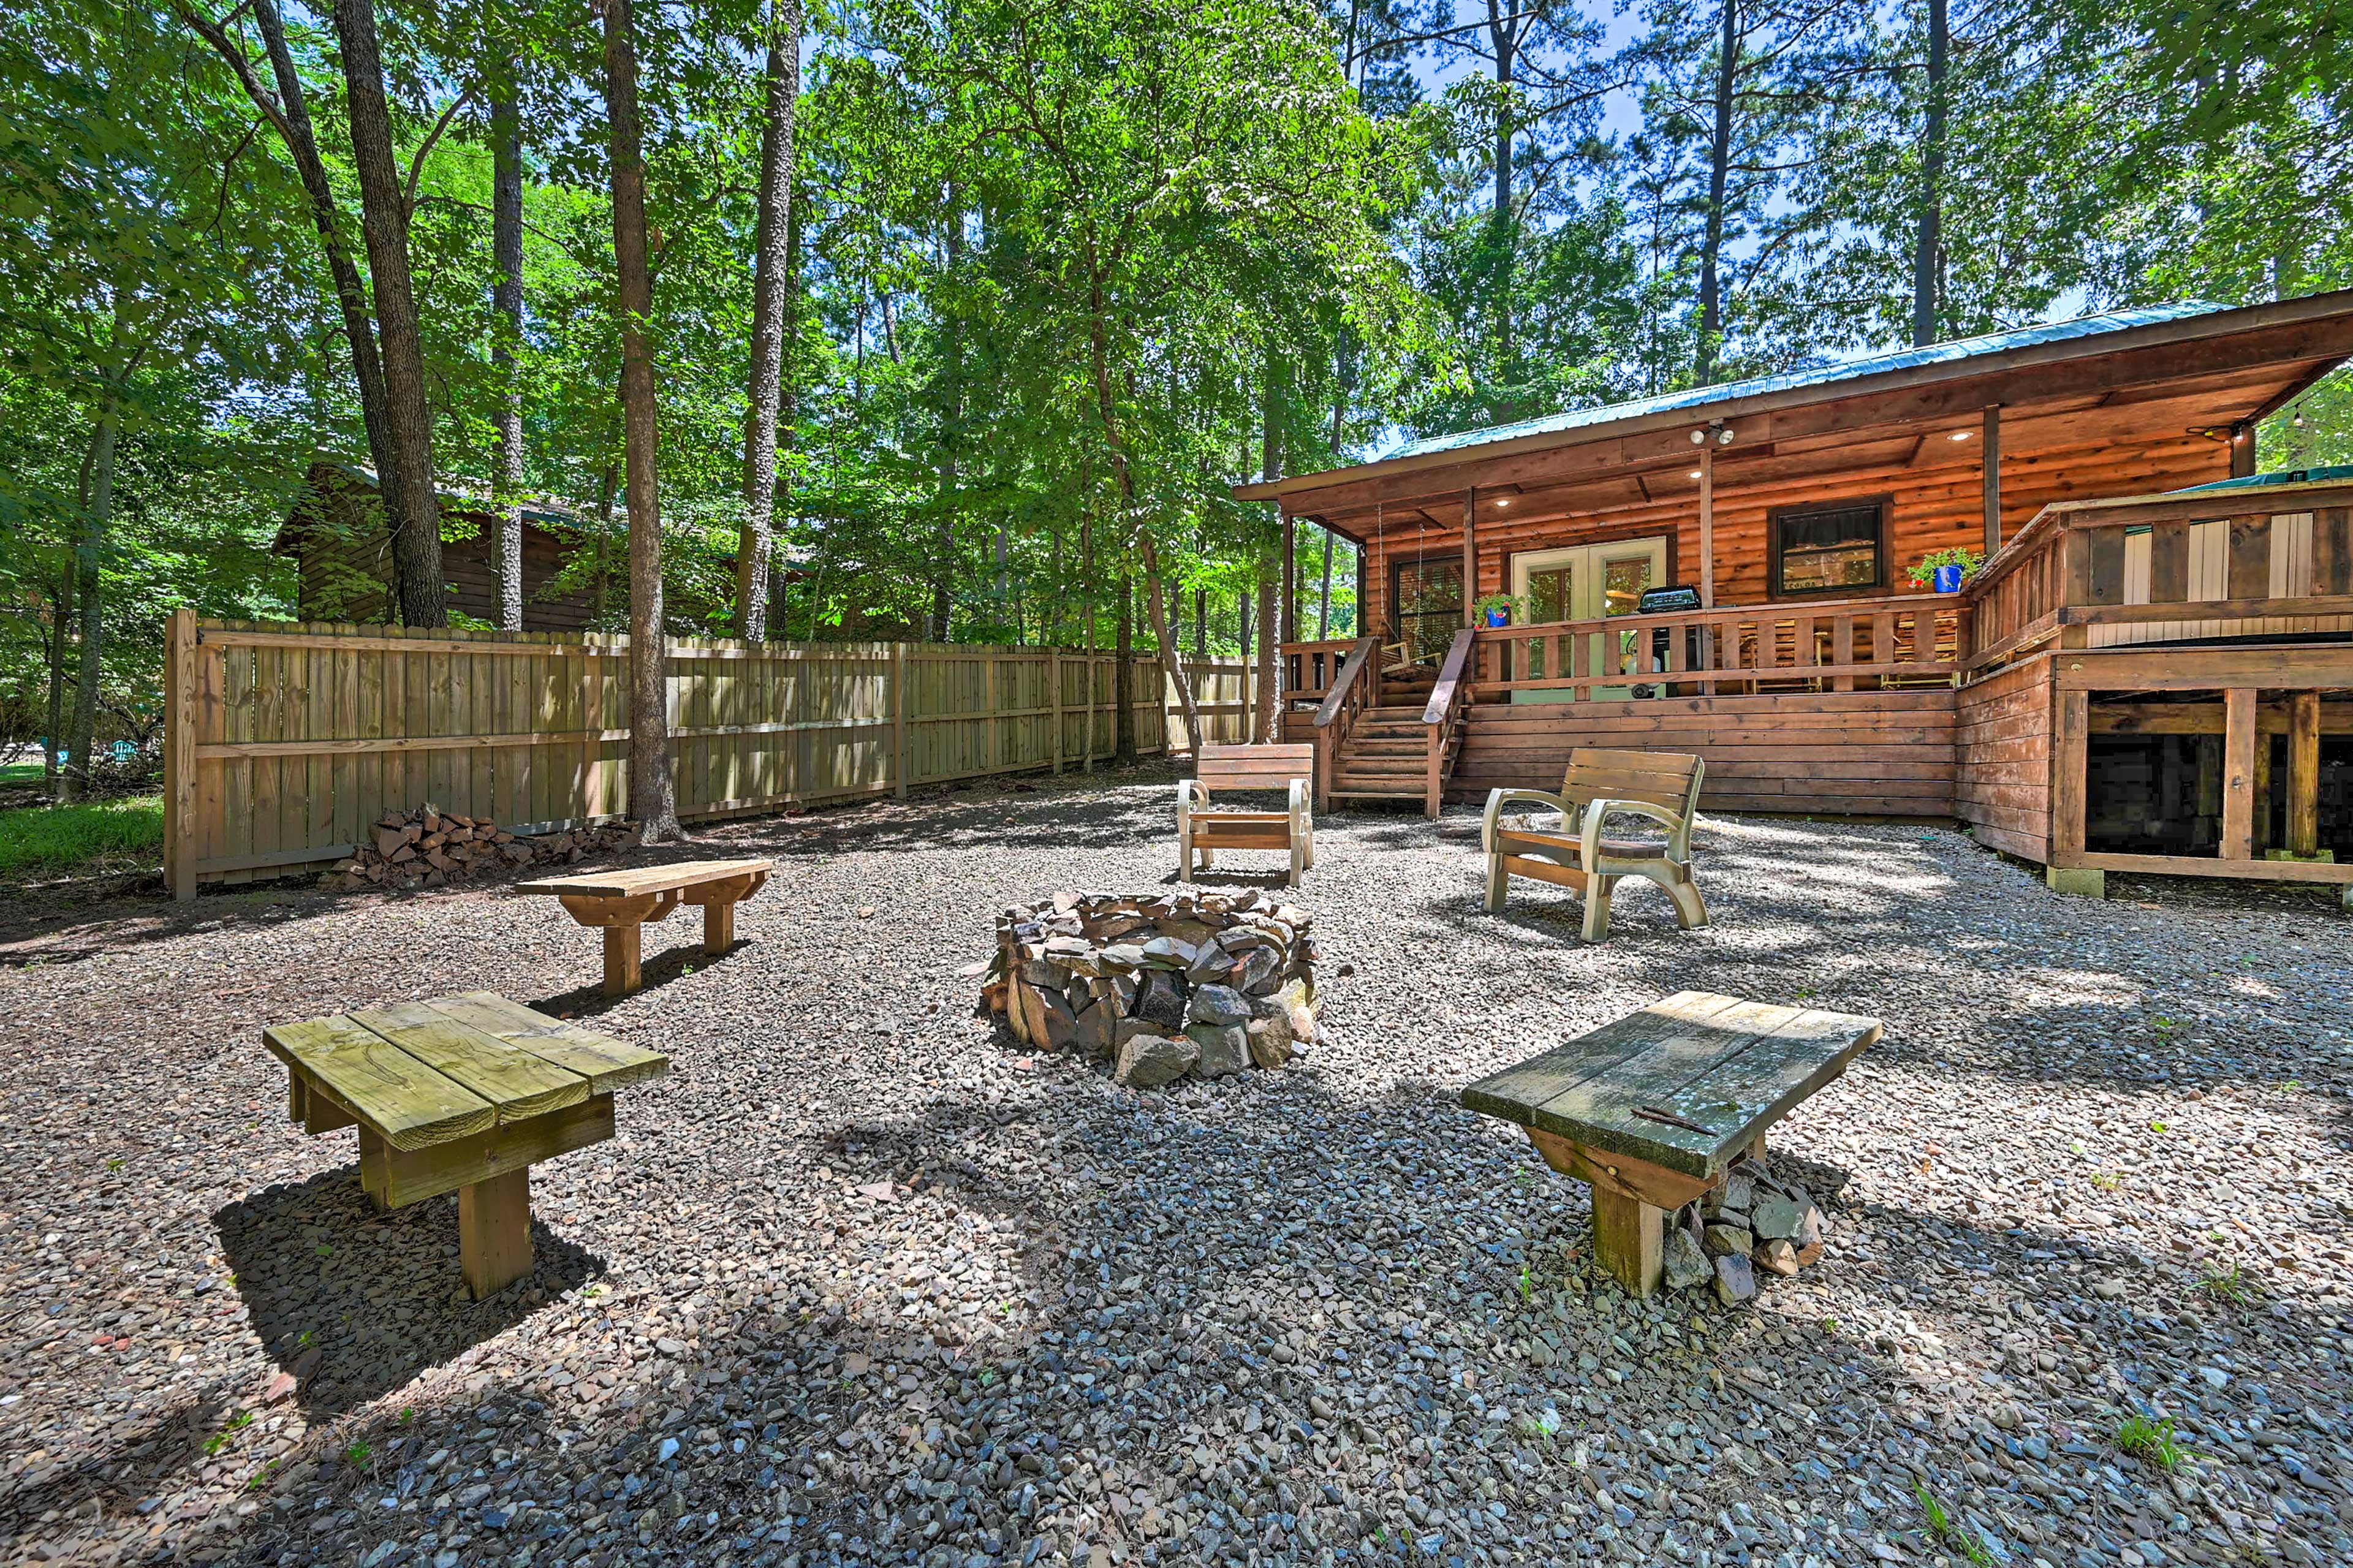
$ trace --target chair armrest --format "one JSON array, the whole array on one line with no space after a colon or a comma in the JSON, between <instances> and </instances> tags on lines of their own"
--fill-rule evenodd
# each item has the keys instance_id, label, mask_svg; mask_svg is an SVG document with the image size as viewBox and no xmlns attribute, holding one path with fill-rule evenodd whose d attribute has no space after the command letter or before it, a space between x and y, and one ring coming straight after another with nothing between
<instances>
[{"instance_id":1,"label":"chair armrest","mask_svg":"<svg viewBox=\"0 0 2353 1568\"><path fill-rule=\"evenodd\" d=\"M1293 778L1288 783L1287 809L1295 822L1307 822L1312 820L1312 785L1307 779Z\"/></svg>"},{"instance_id":2,"label":"chair armrest","mask_svg":"<svg viewBox=\"0 0 2353 1568\"><path fill-rule=\"evenodd\" d=\"M1543 804L1562 814L1566 820L1569 810L1563 797L1557 794L1526 789L1498 788L1491 791L1482 818L1482 853L1494 854L1494 837L1503 806L1515 801L1530 801Z\"/></svg>"},{"instance_id":3,"label":"chair armrest","mask_svg":"<svg viewBox=\"0 0 2353 1568\"><path fill-rule=\"evenodd\" d=\"M1192 812L1207 808L1209 802L1208 791L1197 779L1178 780L1176 786L1176 810L1177 822L1180 831Z\"/></svg>"},{"instance_id":4,"label":"chair armrest","mask_svg":"<svg viewBox=\"0 0 2353 1568\"><path fill-rule=\"evenodd\" d=\"M1597 797L1588 804L1581 835L1588 865L1598 849L1603 822L1610 815L1635 815L1656 821L1668 829L1671 858L1688 863L1691 819L1651 802Z\"/></svg>"}]
</instances>

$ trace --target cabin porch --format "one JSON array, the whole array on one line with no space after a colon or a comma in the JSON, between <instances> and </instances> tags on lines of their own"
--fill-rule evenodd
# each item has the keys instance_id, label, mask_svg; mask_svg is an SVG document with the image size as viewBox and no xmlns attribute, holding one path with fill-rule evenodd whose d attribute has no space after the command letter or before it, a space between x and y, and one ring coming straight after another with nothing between
<instances>
[{"instance_id":1,"label":"cabin porch","mask_svg":"<svg viewBox=\"0 0 2353 1568\"><path fill-rule=\"evenodd\" d=\"M1433 667L1399 637L1285 645L1285 738L1317 743L1322 799L1478 797L1493 787L1552 787L1579 744L1696 752L1710 763L1704 805L1713 810L1963 820L1989 845L2050 868L2054 885L2095 891L2107 870L2353 884L2353 478L2294 475L2043 508L1960 595L1910 594L1454 630Z\"/></svg>"}]
</instances>

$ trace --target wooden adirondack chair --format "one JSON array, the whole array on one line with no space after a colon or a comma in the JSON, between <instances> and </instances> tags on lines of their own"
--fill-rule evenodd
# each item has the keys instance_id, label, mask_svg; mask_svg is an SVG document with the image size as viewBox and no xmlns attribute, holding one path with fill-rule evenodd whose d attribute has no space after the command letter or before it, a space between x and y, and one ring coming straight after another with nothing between
<instances>
[{"instance_id":1,"label":"wooden adirondack chair","mask_svg":"<svg viewBox=\"0 0 2353 1568\"><path fill-rule=\"evenodd\" d=\"M1690 754L1580 748L1574 751L1559 794L1521 789L1496 789L1490 794L1482 823L1482 847L1488 858L1486 910L1502 912L1510 876L1526 877L1583 890L1586 899L1582 935L1592 942L1607 938L1610 894L1617 880L1630 876L1652 880L1668 892L1684 930L1708 923L1709 914L1693 875L1689 839L1705 766L1703 758ZM1505 826L1503 807L1517 800L1540 803L1562 812L1562 832L1544 832ZM1648 817L1668 830L1664 845L1603 839L1605 819L1619 814Z\"/></svg>"},{"instance_id":2,"label":"wooden adirondack chair","mask_svg":"<svg viewBox=\"0 0 2353 1568\"><path fill-rule=\"evenodd\" d=\"M1210 866L1217 849L1261 849L1290 854L1288 884L1297 886L1303 871L1314 864L1312 810L1314 745L1301 743L1272 745L1202 745L1193 778L1177 783L1176 808L1180 850L1180 879L1188 881L1195 878L1197 852L1202 868ZM1286 792L1287 809L1278 812L1214 811L1210 809L1212 791L1262 790Z\"/></svg>"}]
</instances>

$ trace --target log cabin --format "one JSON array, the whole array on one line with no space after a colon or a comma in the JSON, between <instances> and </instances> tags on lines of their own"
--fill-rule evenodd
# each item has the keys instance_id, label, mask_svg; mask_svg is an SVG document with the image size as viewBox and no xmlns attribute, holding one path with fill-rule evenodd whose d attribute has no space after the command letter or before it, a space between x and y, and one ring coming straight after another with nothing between
<instances>
[{"instance_id":1,"label":"log cabin","mask_svg":"<svg viewBox=\"0 0 2353 1568\"><path fill-rule=\"evenodd\" d=\"M1234 489L1282 511L1289 605L1296 605L1295 521L1307 518L1356 544L1366 637L1327 643L1282 638L1284 737L1316 744L1318 799L1410 799L1435 816L1441 800L1502 786L1554 787L1578 744L1697 752L1709 761L1704 806L1715 810L1962 822L1986 844L2043 868L2054 887L2096 894L2112 870L2353 884L2353 471L2258 473L2255 427L2353 355L2353 290L2238 309L2196 302L2115 312L1418 441L1372 462ZM1923 557L1957 549L1986 557L1957 592L1913 581Z\"/></svg>"},{"instance_id":2,"label":"log cabin","mask_svg":"<svg viewBox=\"0 0 2353 1568\"><path fill-rule=\"evenodd\" d=\"M304 621L385 624L395 617L391 540L373 470L354 464L319 459L312 463L270 550L295 562L298 576L298 616ZM576 551L596 548L575 510L535 500L523 508L523 631L577 632L594 629L596 605L593 586L557 592L550 585ZM491 553L498 519L482 498L446 489L441 495L444 532L442 559L450 610L487 628L499 625L498 571ZM626 545L615 539L608 589L626 604Z\"/></svg>"}]
</instances>

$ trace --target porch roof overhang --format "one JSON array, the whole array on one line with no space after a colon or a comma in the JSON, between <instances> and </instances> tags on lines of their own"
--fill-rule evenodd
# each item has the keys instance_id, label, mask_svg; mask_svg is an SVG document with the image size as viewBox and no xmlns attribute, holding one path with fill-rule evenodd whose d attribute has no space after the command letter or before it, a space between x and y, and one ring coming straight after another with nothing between
<instances>
[{"instance_id":1,"label":"porch roof overhang","mask_svg":"<svg viewBox=\"0 0 2353 1568\"><path fill-rule=\"evenodd\" d=\"M2353 354L2353 289L2238 309L2197 303L2116 313L1555 416L1548 419L1424 440L1375 463L1233 488L1240 500L1270 500L1359 543L1379 531L1459 528L1461 493L1472 488L1525 498L1514 516L1580 516L1695 494L1694 432L1730 429L1733 442L1713 447L1716 493L1854 469L1944 466L1953 456L1939 437L1967 438L1998 407L2006 461L2070 446L2205 434L2219 441L2284 405Z\"/></svg>"}]
</instances>

